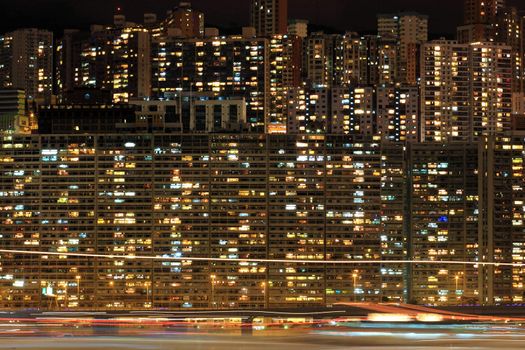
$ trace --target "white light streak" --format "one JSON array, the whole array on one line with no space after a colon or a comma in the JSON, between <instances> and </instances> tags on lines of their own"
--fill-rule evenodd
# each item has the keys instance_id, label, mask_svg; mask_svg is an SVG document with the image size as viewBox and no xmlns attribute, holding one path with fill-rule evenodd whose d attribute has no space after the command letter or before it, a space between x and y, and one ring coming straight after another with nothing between
<instances>
[{"instance_id":1,"label":"white light streak","mask_svg":"<svg viewBox=\"0 0 525 350\"><path fill-rule=\"evenodd\" d=\"M462 265L501 266L525 267L525 263L487 262L476 261L432 260L337 260L315 260L293 259L255 259L233 258L188 257L171 257L155 256L133 255L100 254L82 253L65 253L57 252L35 251L0 249L0 253L19 254L30 255L80 257L90 258L115 259L142 260L173 261L195 261L224 262L228 261L237 262L272 263L294 263L318 265L354 265L358 264L362 265L371 264L389 265L404 264L429 264Z\"/></svg>"}]
</instances>

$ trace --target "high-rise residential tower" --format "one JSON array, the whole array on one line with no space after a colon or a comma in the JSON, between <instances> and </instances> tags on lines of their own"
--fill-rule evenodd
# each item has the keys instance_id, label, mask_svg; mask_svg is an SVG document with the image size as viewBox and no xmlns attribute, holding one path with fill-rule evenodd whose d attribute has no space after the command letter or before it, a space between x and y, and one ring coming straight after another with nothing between
<instances>
[{"instance_id":1,"label":"high-rise residential tower","mask_svg":"<svg viewBox=\"0 0 525 350\"><path fill-rule=\"evenodd\" d=\"M513 69L512 82L512 87L514 92L520 92L523 84L523 39L523 26L522 19L517 8L513 7L505 7L498 14L495 24L493 24L493 40L497 42L504 43L512 48L512 65Z\"/></svg>"},{"instance_id":2,"label":"high-rise residential tower","mask_svg":"<svg viewBox=\"0 0 525 350\"><path fill-rule=\"evenodd\" d=\"M360 52L360 40L356 33L348 32L343 35L337 34L326 34L323 32L316 32L305 39L304 48L304 73L308 82L313 88L339 86L356 84L359 78L361 62L359 62L361 53L367 56L368 52Z\"/></svg>"},{"instance_id":3,"label":"high-rise residential tower","mask_svg":"<svg viewBox=\"0 0 525 350\"><path fill-rule=\"evenodd\" d=\"M397 79L398 59L398 48L397 41L392 38L373 35L365 35L358 40L358 58L354 61L357 62L355 70L358 75L358 84L366 85L387 84L394 84Z\"/></svg>"},{"instance_id":4,"label":"high-rise residential tower","mask_svg":"<svg viewBox=\"0 0 525 350\"><path fill-rule=\"evenodd\" d=\"M288 89L297 87L301 85L302 55L302 41L300 37L293 35L273 35L269 41L269 88L270 92L269 99L269 118L267 127L267 131L271 133L282 133L286 131L286 124L287 120L286 113L287 106L286 95Z\"/></svg>"},{"instance_id":5,"label":"high-rise residential tower","mask_svg":"<svg viewBox=\"0 0 525 350\"><path fill-rule=\"evenodd\" d=\"M168 31L173 30L180 31L178 34L183 37L202 37L204 34L204 13L193 9L190 2L180 2L179 6L173 10L168 12L168 17L162 24L163 28Z\"/></svg>"},{"instance_id":6,"label":"high-rise residential tower","mask_svg":"<svg viewBox=\"0 0 525 350\"><path fill-rule=\"evenodd\" d=\"M327 87L332 86L333 80L333 69L336 65L334 62L334 49L338 40L339 35L333 34L326 34L323 32L314 32L305 41L304 49L305 61L305 75L308 81L314 88Z\"/></svg>"},{"instance_id":7,"label":"high-rise residential tower","mask_svg":"<svg viewBox=\"0 0 525 350\"><path fill-rule=\"evenodd\" d=\"M287 34L288 28L288 0L252 0L251 9L251 26L255 28L258 36L268 36L278 34Z\"/></svg>"},{"instance_id":8,"label":"high-rise residential tower","mask_svg":"<svg viewBox=\"0 0 525 350\"><path fill-rule=\"evenodd\" d=\"M247 106L247 120L252 126L262 130L266 124L269 108L268 100L270 83L269 56L269 39L261 38L236 36L214 37L184 39L169 37L161 37L154 40L152 44L152 95L156 97L169 98L175 94L183 92L193 95L199 93L210 93L216 97L226 97L230 96L245 97Z\"/></svg>"},{"instance_id":9,"label":"high-rise residential tower","mask_svg":"<svg viewBox=\"0 0 525 350\"><path fill-rule=\"evenodd\" d=\"M416 84L418 76L418 68L417 59L420 45L424 43L428 40L428 17L417 13L410 13L391 14L382 14L378 16L378 35L384 38L390 38L398 41L398 81L403 83Z\"/></svg>"},{"instance_id":10,"label":"high-rise residential tower","mask_svg":"<svg viewBox=\"0 0 525 350\"><path fill-rule=\"evenodd\" d=\"M505 0L464 0L464 22L462 26L458 27L458 40L460 43L464 43L490 40L493 36L494 25L497 21L498 16L505 6Z\"/></svg>"},{"instance_id":11,"label":"high-rise residential tower","mask_svg":"<svg viewBox=\"0 0 525 350\"><path fill-rule=\"evenodd\" d=\"M48 103L51 97L53 81L53 34L49 31L30 28L32 29L20 29L6 34L0 37L0 86L6 88L23 89L26 93L26 97L30 100L44 103Z\"/></svg>"},{"instance_id":12,"label":"high-rise residential tower","mask_svg":"<svg viewBox=\"0 0 525 350\"><path fill-rule=\"evenodd\" d=\"M26 104L25 91L18 89L0 89L0 133L4 132L22 134L31 132L31 120L26 110Z\"/></svg>"},{"instance_id":13,"label":"high-rise residential tower","mask_svg":"<svg viewBox=\"0 0 525 350\"><path fill-rule=\"evenodd\" d=\"M451 41L434 41L424 45L422 50L421 67L421 124L422 140L440 142L461 141L465 142L476 141L483 135L497 135L509 130L510 126L512 87L511 47L498 43L483 43L461 44Z\"/></svg>"},{"instance_id":14,"label":"high-rise residential tower","mask_svg":"<svg viewBox=\"0 0 525 350\"><path fill-rule=\"evenodd\" d=\"M107 91L114 102L126 102L130 99L150 96L151 82L151 63L150 54L151 36L149 31L141 26L129 22L123 27L116 24L112 26L92 26L90 35L87 39L79 42L80 59L75 64L79 64L78 68L73 65L74 71L73 87L80 87ZM67 91L68 87L65 83L68 78L68 59L58 59L58 72L64 71L64 81L59 80L57 86L61 92ZM64 45L61 50L57 48L58 54L68 47ZM67 53L63 51L62 56Z\"/></svg>"},{"instance_id":15,"label":"high-rise residential tower","mask_svg":"<svg viewBox=\"0 0 525 350\"><path fill-rule=\"evenodd\" d=\"M290 21L288 25L288 34L293 35L295 35L303 39L307 37L308 35L308 25L310 23L306 20L298 19L290 20Z\"/></svg>"},{"instance_id":16,"label":"high-rise residential tower","mask_svg":"<svg viewBox=\"0 0 525 350\"><path fill-rule=\"evenodd\" d=\"M464 5L464 24L481 24L492 23L495 19L498 13L505 5L505 0L465 0Z\"/></svg>"},{"instance_id":17,"label":"high-rise residential tower","mask_svg":"<svg viewBox=\"0 0 525 350\"><path fill-rule=\"evenodd\" d=\"M81 74L82 70L82 57L83 49L86 45L89 38L89 34L76 29L66 29L63 34L62 38L56 41L55 50L55 90L59 100L63 99L66 92L69 92L82 85L82 78Z\"/></svg>"}]
</instances>

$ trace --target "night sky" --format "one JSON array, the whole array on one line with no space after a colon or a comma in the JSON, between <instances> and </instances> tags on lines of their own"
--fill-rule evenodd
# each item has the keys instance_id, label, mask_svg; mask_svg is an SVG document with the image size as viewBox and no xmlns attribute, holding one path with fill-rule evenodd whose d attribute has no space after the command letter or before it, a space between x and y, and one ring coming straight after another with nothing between
<instances>
[{"instance_id":1,"label":"night sky","mask_svg":"<svg viewBox=\"0 0 525 350\"><path fill-rule=\"evenodd\" d=\"M383 12L395 12L401 10L421 12L430 16L430 32L435 35L454 35L456 26L462 21L462 0L290 0L289 18L304 18L317 25L322 25L337 31L352 30L362 32L374 32L376 25L376 14ZM143 12L154 12L163 18L167 10L177 5L179 0L15 0L11 1L0 0L3 14L0 23L0 32L23 27L36 27L52 29L58 32L65 28L85 28L94 23L104 24L111 23L114 10L120 6L130 21L141 21ZM249 23L249 0L192 0L193 7L202 10L206 15L206 25L224 28L238 28ZM520 4L521 10L525 10L524 0L506 0L512 5Z\"/></svg>"}]
</instances>

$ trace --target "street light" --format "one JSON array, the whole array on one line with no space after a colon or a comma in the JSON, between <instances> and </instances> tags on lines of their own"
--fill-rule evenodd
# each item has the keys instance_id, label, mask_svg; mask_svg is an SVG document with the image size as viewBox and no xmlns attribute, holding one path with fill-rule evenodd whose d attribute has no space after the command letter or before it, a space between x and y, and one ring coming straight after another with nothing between
<instances>
[{"instance_id":1,"label":"street light","mask_svg":"<svg viewBox=\"0 0 525 350\"><path fill-rule=\"evenodd\" d=\"M454 278L455 280L455 288L456 286L455 294L457 295L457 299L460 300L461 300L463 292L463 290L460 291L459 288L459 284L461 277L463 274L463 272L460 272L456 274Z\"/></svg>"},{"instance_id":2,"label":"street light","mask_svg":"<svg viewBox=\"0 0 525 350\"><path fill-rule=\"evenodd\" d=\"M353 275L352 273L353 283L354 301L355 303L357 300L357 295L356 291L357 279L359 277L358 272L358 270L354 270Z\"/></svg>"},{"instance_id":3,"label":"street light","mask_svg":"<svg viewBox=\"0 0 525 350\"><path fill-rule=\"evenodd\" d=\"M77 285L77 295L80 300L80 283L81 277L82 276L79 275L75 276L75 277Z\"/></svg>"},{"instance_id":4,"label":"street light","mask_svg":"<svg viewBox=\"0 0 525 350\"><path fill-rule=\"evenodd\" d=\"M215 298L214 294L215 290L215 285L216 275L210 275L211 283L211 298L212 308L215 308Z\"/></svg>"},{"instance_id":5,"label":"street light","mask_svg":"<svg viewBox=\"0 0 525 350\"><path fill-rule=\"evenodd\" d=\"M147 281L144 284L146 288L146 303L149 303L149 298L151 282Z\"/></svg>"},{"instance_id":6,"label":"street light","mask_svg":"<svg viewBox=\"0 0 525 350\"><path fill-rule=\"evenodd\" d=\"M262 281L261 283L261 287L263 296L263 302L266 308L267 306L267 287L268 285L266 281Z\"/></svg>"},{"instance_id":7,"label":"street light","mask_svg":"<svg viewBox=\"0 0 525 350\"><path fill-rule=\"evenodd\" d=\"M80 275L76 275L75 278L77 286L77 307L80 307L80 283L81 277Z\"/></svg>"}]
</instances>

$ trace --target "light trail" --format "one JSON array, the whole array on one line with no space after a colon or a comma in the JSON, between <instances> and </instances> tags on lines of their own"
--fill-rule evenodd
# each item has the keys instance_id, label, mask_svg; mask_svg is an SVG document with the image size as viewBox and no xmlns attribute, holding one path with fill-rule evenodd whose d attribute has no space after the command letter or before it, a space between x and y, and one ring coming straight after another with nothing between
<instances>
[{"instance_id":1,"label":"light trail","mask_svg":"<svg viewBox=\"0 0 525 350\"><path fill-rule=\"evenodd\" d=\"M246 313L246 310L206 310L200 311L198 310L189 312L183 311L162 311L153 310L149 311L131 311L129 315L138 316L143 315L145 316L153 314L154 315L171 315L176 316L181 315L185 316L192 315L198 315L205 314L203 315L218 314L225 314L232 315L238 313ZM255 314L259 314L279 316L283 317L292 315L293 316L308 316L333 315L338 315L344 312L340 310L332 311L297 312L274 311L254 310L247 310L251 313Z\"/></svg>"},{"instance_id":2,"label":"light trail","mask_svg":"<svg viewBox=\"0 0 525 350\"><path fill-rule=\"evenodd\" d=\"M316 265L358 265L375 264L386 265L409 264L432 264L437 265L442 264L446 265L497 266L525 267L525 263L490 262L478 261L431 260L331 260L316 260L294 259L265 259L243 258L221 258L199 257L183 257L161 256L129 255L100 254L84 253L70 253L20 250L0 249L0 253L18 254L29 255L78 257L110 259L146 260L167 261L195 261L218 262L242 262L265 263L292 263Z\"/></svg>"}]
</instances>

